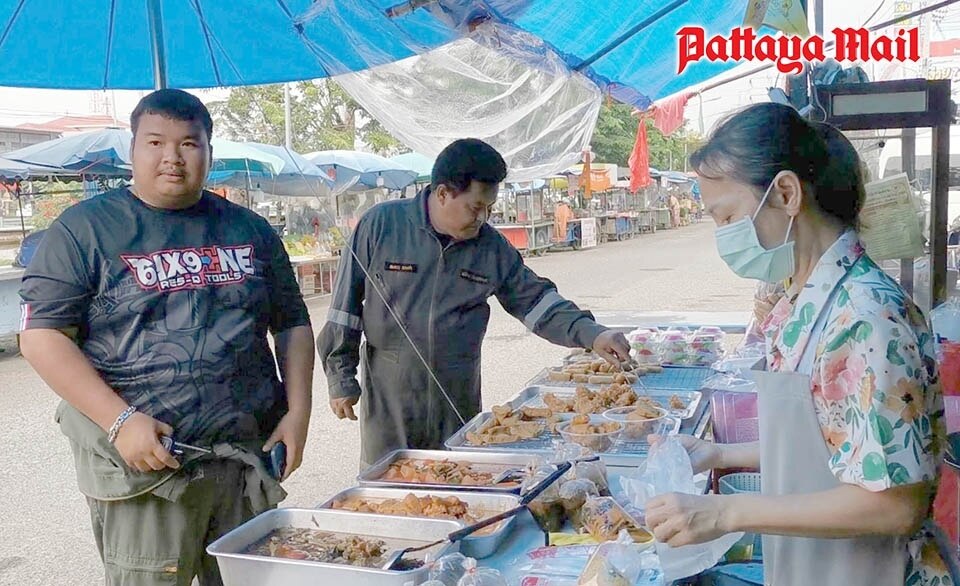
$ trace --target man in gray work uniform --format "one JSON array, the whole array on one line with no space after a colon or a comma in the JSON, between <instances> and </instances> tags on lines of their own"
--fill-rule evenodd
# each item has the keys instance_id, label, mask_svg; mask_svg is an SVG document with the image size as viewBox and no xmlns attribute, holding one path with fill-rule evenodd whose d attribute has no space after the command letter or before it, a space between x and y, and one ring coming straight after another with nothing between
<instances>
[{"instance_id":1,"label":"man in gray work uniform","mask_svg":"<svg viewBox=\"0 0 960 586\"><path fill-rule=\"evenodd\" d=\"M391 314L391 307L463 418L468 420L481 410L481 346L490 316L488 298L495 295L505 309L539 336L562 346L589 348L618 365L629 359L629 345L624 336L595 323L593 316L559 295L554 284L528 269L517 250L486 220L508 170L498 151L480 140L466 139L452 143L436 158L431 185L415 198L387 202L372 208L360 221L343 255L326 324L317 338L317 348L327 376L331 407L338 418L358 419L352 410L361 398L362 462L370 465L395 448L436 449L463 425ZM357 366L363 360L363 386L357 382ZM361 333L367 341L361 348Z\"/></svg>"}]
</instances>

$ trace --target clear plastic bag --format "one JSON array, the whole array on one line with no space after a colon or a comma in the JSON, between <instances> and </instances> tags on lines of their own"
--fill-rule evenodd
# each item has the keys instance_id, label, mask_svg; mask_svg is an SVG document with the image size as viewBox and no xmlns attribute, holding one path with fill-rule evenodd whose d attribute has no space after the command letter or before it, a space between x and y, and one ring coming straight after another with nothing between
<instances>
[{"instance_id":1,"label":"clear plastic bag","mask_svg":"<svg viewBox=\"0 0 960 586\"><path fill-rule=\"evenodd\" d=\"M644 568L644 561L642 552L638 550L629 534L622 530L616 541L602 544L591 557L578 580L578 586L632 586L637 583Z\"/></svg>"},{"instance_id":2,"label":"clear plastic bag","mask_svg":"<svg viewBox=\"0 0 960 586\"><path fill-rule=\"evenodd\" d=\"M585 479L579 478L565 483L560 487L559 494L566 516L575 527L580 527L582 523L581 515L583 506L589 498L600 496L597 486L593 481Z\"/></svg>"},{"instance_id":3,"label":"clear plastic bag","mask_svg":"<svg viewBox=\"0 0 960 586\"><path fill-rule=\"evenodd\" d=\"M645 510L647 501L654 496L669 493L699 494L694 479L693 470L689 455L676 436L668 436L653 446L645 462L634 475L621 477L621 486L635 509ZM727 534L711 542L675 548L657 541L656 548L666 582L677 580L697 574L712 566L742 537L743 533Z\"/></svg>"},{"instance_id":4,"label":"clear plastic bag","mask_svg":"<svg viewBox=\"0 0 960 586\"><path fill-rule=\"evenodd\" d=\"M457 586L459 581L464 575L466 571L465 564L468 558L461 553L457 552L443 556L436 560L432 560L428 558L426 562L429 567L428 575L430 580L434 580L445 586Z\"/></svg>"},{"instance_id":5,"label":"clear plastic bag","mask_svg":"<svg viewBox=\"0 0 960 586\"><path fill-rule=\"evenodd\" d=\"M576 585L577 579L585 568L590 558L599 547L595 545L571 545L573 546L543 547L534 549L509 564L509 573L510 583L528 584L527 580L538 578L542 580L550 579L550 582L530 582L539 586L547 584L552 585L566 583L561 580L570 580L570 585Z\"/></svg>"},{"instance_id":6,"label":"clear plastic bag","mask_svg":"<svg viewBox=\"0 0 960 586\"><path fill-rule=\"evenodd\" d=\"M562 530L565 514L559 491L559 481L548 487L529 504L528 508L542 530L549 532L556 532ZM521 488L521 493L525 493L556 470L554 466L540 466L525 480Z\"/></svg>"},{"instance_id":7,"label":"clear plastic bag","mask_svg":"<svg viewBox=\"0 0 960 586\"><path fill-rule=\"evenodd\" d=\"M476 560L471 558L464 559L463 565L465 572L462 578L458 581L457 586L507 586L507 582L498 570L489 568L478 568Z\"/></svg>"},{"instance_id":8,"label":"clear plastic bag","mask_svg":"<svg viewBox=\"0 0 960 586\"><path fill-rule=\"evenodd\" d=\"M606 464L601 460L595 460L597 461L581 462L576 463L574 467L574 474L576 479L583 479L591 481L596 487L600 496L610 496L610 492Z\"/></svg>"}]
</instances>

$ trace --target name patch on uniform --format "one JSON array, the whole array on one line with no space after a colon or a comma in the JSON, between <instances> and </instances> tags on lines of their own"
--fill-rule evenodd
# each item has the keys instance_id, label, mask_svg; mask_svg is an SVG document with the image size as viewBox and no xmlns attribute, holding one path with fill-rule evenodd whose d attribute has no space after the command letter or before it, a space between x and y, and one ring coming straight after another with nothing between
<instances>
[{"instance_id":1,"label":"name patch on uniform","mask_svg":"<svg viewBox=\"0 0 960 586\"><path fill-rule=\"evenodd\" d=\"M487 277L464 269L460 271L460 277L472 282L485 285L490 283L490 279Z\"/></svg>"},{"instance_id":2,"label":"name patch on uniform","mask_svg":"<svg viewBox=\"0 0 960 586\"><path fill-rule=\"evenodd\" d=\"M416 264L392 261L387 261L385 264L385 270L394 272L417 273L418 269Z\"/></svg>"}]
</instances>

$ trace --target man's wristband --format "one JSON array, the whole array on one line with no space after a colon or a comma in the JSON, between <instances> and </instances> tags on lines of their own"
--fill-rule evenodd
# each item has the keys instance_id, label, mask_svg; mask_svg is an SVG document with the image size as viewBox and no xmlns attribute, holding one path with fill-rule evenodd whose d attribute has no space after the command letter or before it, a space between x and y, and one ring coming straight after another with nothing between
<instances>
[{"instance_id":1,"label":"man's wristband","mask_svg":"<svg viewBox=\"0 0 960 586\"><path fill-rule=\"evenodd\" d=\"M129 417L136 411L136 407L131 405L126 408L117 418L108 432L107 438L110 443L114 443L122 426Z\"/></svg>"}]
</instances>

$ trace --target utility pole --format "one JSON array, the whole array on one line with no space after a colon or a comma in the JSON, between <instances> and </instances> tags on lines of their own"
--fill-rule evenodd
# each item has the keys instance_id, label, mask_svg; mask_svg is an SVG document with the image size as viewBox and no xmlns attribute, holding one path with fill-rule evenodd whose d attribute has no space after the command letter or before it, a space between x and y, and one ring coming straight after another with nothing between
<instances>
[{"instance_id":1,"label":"utility pole","mask_svg":"<svg viewBox=\"0 0 960 586\"><path fill-rule=\"evenodd\" d=\"M291 109L291 99L289 87L289 84L284 83L284 118L285 140L285 145L288 150L292 151L292 132Z\"/></svg>"},{"instance_id":2,"label":"utility pole","mask_svg":"<svg viewBox=\"0 0 960 586\"><path fill-rule=\"evenodd\" d=\"M822 38L824 31L824 4L823 0L815 0L814 5L814 22L815 34L820 36Z\"/></svg>"}]
</instances>

